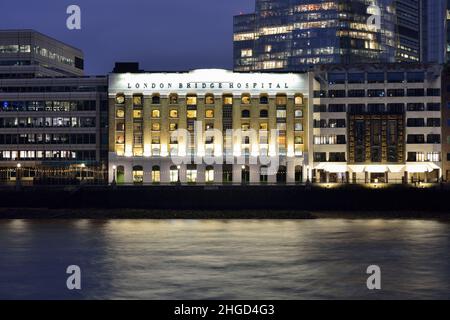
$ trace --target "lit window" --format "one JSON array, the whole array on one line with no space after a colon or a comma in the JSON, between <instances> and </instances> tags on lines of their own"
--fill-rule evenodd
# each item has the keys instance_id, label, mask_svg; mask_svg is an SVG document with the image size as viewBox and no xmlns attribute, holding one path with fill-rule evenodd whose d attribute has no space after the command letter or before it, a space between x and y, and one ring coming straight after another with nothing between
<instances>
[{"instance_id":1,"label":"lit window","mask_svg":"<svg viewBox=\"0 0 450 320\"><path fill-rule=\"evenodd\" d=\"M295 109L295 117L298 118L302 118L303 116L303 111L301 109L297 109L296 111Z\"/></svg>"},{"instance_id":2,"label":"lit window","mask_svg":"<svg viewBox=\"0 0 450 320\"><path fill-rule=\"evenodd\" d=\"M205 98L205 104L213 104L215 103L214 98L214 96L212 95L206 95Z\"/></svg>"},{"instance_id":3,"label":"lit window","mask_svg":"<svg viewBox=\"0 0 450 320\"><path fill-rule=\"evenodd\" d=\"M295 123L295 125L294 130L297 131L303 131L303 123L299 122L297 123Z\"/></svg>"},{"instance_id":4,"label":"lit window","mask_svg":"<svg viewBox=\"0 0 450 320\"><path fill-rule=\"evenodd\" d=\"M125 141L124 136L125 135L117 135L116 138L116 144L124 144Z\"/></svg>"},{"instance_id":5,"label":"lit window","mask_svg":"<svg viewBox=\"0 0 450 320\"><path fill-rule=\"evenodd\" d=\"M241 129L244 131L251 129L250 128L250 124L246 123L245 123L241 125Z\"/></svg>"},{"instance_id":6,"label":"lit window","mask_svg":"<svg viewBox=\"0 0 450 320\"><path fill-rule=\"evenodd\" d=\"M134 166L133 169L133 181L135 184L139 184L143 183L143 175L144 177L143 167L141 166Z\"/></svg>"},{"instance_id":7,"label":"lit window","mask_svg":"<svg viewBox=\"0 0 450 320\"><path fill-rule=\"evenodd\" d=\"M277 118L286 118L286 110L277 110Z\"/></svg>"},{"instance_id":8,"label":"lit window","mask_svg":"<svg viewBox=\"0 0 450 320\"><path fill-rule=\"evenodd\" d=\"M174 131L178 129L178 124L176 123L170 123L169 125L169 129L170 131Z\"/></svg>"},{"instance_id":9,"label":"lit window","mask_svg":"<svg viewBox=\"0 0 450 320\"><path fill-rule=\"evenodd\" d=\"M251 103L251 97L248 95L243 95L241 99L241 103L243 104L247 104L246 105Z\"/></svg>"},{"instance_id":10,"label":"lit window","mask_svg":"<svg viewBox=\"0 0 450 320\"><path fill-rule=\"evenodd\" d=\"M151 113L152 118L160 118L160 110L156 109L155 109L153 110L152 111L152 115Z\"/></svg>"},{"instance_id":11,"label":"lit window","mask_svg":"<svg viewBox=\"0 0 450 320\"><path fill-rule=\"evenodd\" d=\"M195 96L187 96L186 101L187 105L197 105L197 97Z\"/></svg>"},{"instance_id":12,"label":"lit window","mask_svg":"<svg viewBox=\"0 0 450 320\"><path fill-rule=\"evenodd\" d=\"M173 109L169 111L169 114L170 118L178 118L178 111L179 110Z\"/></svg>"},{"instance_id":13,"label":"lit window","mask_svg":"<svg viewBox=\"0 0 450 320\"><path fill-rule=\"evenodd\" d=\"M192 119L196 118L197 116L197 110L187 110L187 118Z\"/></svg>"},{"instance_id":14,"label":"lit window","mask_svg":"<svg viewBox=\"0 0 450 320\"><path fill-rule=\"evenodd\" d=\"M267 131L268 129L268 123L264 122L265 123L260 123L260 130Z\"/></svg>"},{"instance_id":15,"label":"lit window","mask_svg":"<svg viewBox=\"0 0 450 320\"><path fill-rule=\"evenodd\" d=\"M179 178L179 171L177 167L178 166L171 166L170 169L170 173L169 171L170 177L170 182L173 183L174 183L178 182Z\"/></svg>"},{"instance_id":16,"label":"lit window","mask_svg":"<svg viewBox=\"0 0 450 320\"><path fill-rule=\"evenodd\" d=\"M231 96L224 96L223 99L223 104L226 105L232 105L233 103L233 97Z\"/></svg>"},{"instance_id":17,"label":"lit window","mask_svg":"<svg viewBox=\"0 0 450 320\"><path fill-rule=\"evenodd\" d=\"M133 118L137 119L142 118L142 110L138 109L134 109L136 110L133 110Z\"/></svg>"},{"instance_id":18,"label":"lit window","mask_svg":"<svg viewBox=\"0 0 450 320\"><path fill-rule=\"evenodd\" d=\"M265 51L266 53L270 53L272 50L272 45L266 45L265 47Z\"/></svg>"},{"instance_id":19,"label":"lit window","mask_svg":"<svg viewBox=\"0 0 450 320\"><path fill-rule=\"evenodd\" d=\"M241 57L252 57L253 53L252 49L242 49L241 52Z\"/></svg>"},{"instance_id":20,"label":"lit window","mask_svg":"<svg viewBox=\"0 0 450 320\"><path fill-rule=\"evenodd\" d=\"M176 94L171 94L169 99L169 103L172 104L177 104L178 102L178 95Z\"/></svg>"},{"instance_id":21,"label":"lit window","mask_svg":"<svg viewBox=\"0 0 450 320\"><path fill-rule=\"evenodd\" d=\"M122 94L118 94L116 97L116 104L124 104L125 102L125 96Z\"/></svg>"},{"instance_id":22,"label":"lit window","mask_svg":"<svg viewBox=\"0 0 450 320\"><path fill-rule=\"evenodd\" d=\"M125 117L125 113L124 109L120 108L116 110L116 118L123 118Z\"/></svg>"},{"instance_id":23,"label":"lit window","mask_svg":"<svg viewBox=\"0 0 450 320\"><path fill-rule=\"evenodd\" d=\"M155 183L159 183L160 181L160 167L158 166L153 166L152 169L152 182Z\"/></svg>"},{"instance_id":24,"label":"lit window","mask_svg":"<svg viewBox=\"0 0 450 320\"><path fill-rule=\"evenodd\" d=\"M303 97L301 96L295 96L295 97L294 101L295 105L302 105L303 103Z\"/></svg>"},{"instance_id":25,"label":"lit window","mask_svg":"<svg viewBox=\"0 0 450 320\"><path fill-rule=\"evenodd\" d=\"M206 168L205 175L205 179L207 183L215 182L214 181L214 168L211 166L207 166Z\"/></svg>"},{"instance_id":26,"label":"lit window","mask_svg":"<svg viewBox=\"0 0 450 320\"><path fill-rule=\"evenodd\" d=\"M160 131L160 127L161 129L160 123L152 123L152 131Z\"/></svg>"},{"instance_id":27,"label":"lit window","mask_svg":"<svg viewBox=\"0 0 450 320\"><path fill-rule=\"evenodd\" d=\"M197 180L197 170L195 169L188 169L186 173L186 178L188 183L195 183Z\"/></svg>"},{"instance_id":28,"label":"lit window","mask_svg":"<svg viewBox=\"0 0 450 320\"><path fill-rule=\"evenodd\" d=\"M214 110L209 109L205 111L205 117L208 118L214 118Z\"/></svg>"},{"instance_id":29,"label":"lit window","mask_svg":"<svg viewBox=\"0 0 450 320\"><path fill-rule=\"evenodd\" d=\"M138 106L142 105L142 96L138 95L137 96L133 96L133 105L137 105Z\"/></svg>"},{"instance_id":30,"label":"lit window","mask_svg":"<svg viewBox=\"0 0 450 320\"><path fill-rule=\"evenodd\" d=\"M276 97L276 105L283 106L287 105L287 97L283 95L281 95Z\"/></svg>"}]
</instances>

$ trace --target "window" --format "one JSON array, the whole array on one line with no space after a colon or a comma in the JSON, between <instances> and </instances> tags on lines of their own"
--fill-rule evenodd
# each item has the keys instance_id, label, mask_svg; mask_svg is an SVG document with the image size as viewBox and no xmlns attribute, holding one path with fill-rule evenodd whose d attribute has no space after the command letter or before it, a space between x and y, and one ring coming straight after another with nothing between
<instances>
[{"instance_id":1,"label":"window","mask_svg":"<svg viewBox=\"0 0 450 320\"><path fill-rule=\"evenodd\" d=\"M277 109L276 112L276 117L280 119L282 119L286 118L287 113L285 109Z\"/></svg>"},{"instance_id":2,"label":"window","mask_svg":"<svg viewBox=\"0 0 450 320\"><path fill-rule=\"evenodd\" d=\"M213 166L207 166L205 172L205 181L208 183L214 182L214 170Z\"/></svg>"},{"instance_id":3,"label":"window","mask_svg":"<svg viewBox=\"0 0 450 320\"><path fill-rule=\"evenodd\" d=\"M404 89L388 89L387 92L387 96L390 97L401 97L405 96L405 92Z\"/></svg>"},{"instance_id":4,"label":"window","mask_svg":"<svg viewBox=\"0 0 450 320\"><path fill-rule=\"evenodd\" d=\"M322 104L320 105L314 105L313 108L313 112L317 113L322 112L327 112L327 106Z\"/></svg>"},{"instance_id":5,"label":"window","mask_svg":"<svg viewBox=\"0 0 450 320\"><path fill-rule=\"evenodd\" d=\"M279 106L286 106L287 104L287 97L284 95L277 95L276 98L276 105Z\"/></svg>"},{"instance_id":6,"label":"window","mask_svg":"<svg viewBox=\"0 0 450 320\"><path fill-rule=\"evenodd\" d=\"M152 104L160 104L160 97L159 95L156 95L152 96Z\"/></svg>"},{"instance_id":7,"label":"window","mask_svg":"<svg viewBox=\"0 0 450 320\"><path fill-rule=\"evenodd\" d=\"M242 49L241 52L241 57L245 58L246 57L252 57L253 53L253 50L251 49Z\"/></svg>"},{"instance_id":8,"label":"window","mask_svg":"<svg viewBox=\"0 0 450 320\"><path fill-rule=\"evenodd\" d=\"M348 73L348 82L349 84L360 83L364 83L365 81L365 74L363 73Z\"/></svg>"},{"instance_id":9,"label":"window","mask_svg":"<svg viewBox=\"0 0 450 320\"><path fill-rule=\"evenodd\" d=\"M224 96L223 99L223 104L226 105L232 105L233 103L233 97L231 96Z\"/></svg>"},{"instance_id":10,"label":"window","mask_svg":"<svg viewBox=\"0 0 450 320\"><path fill-rule=\"evenodd\" d=\"M295 136L294 139L294 144L303 144L303 137L299 136Z\"/></svg>"},{"instance_id":11,"label":"window","mask_svg":"<svg viewBox=\"0 0 450 320\"><path fill-rule=\"evenodd\" d=\"M153 166L152 169L152 182L155 183L160 183L160 167L158 166Z\"/></svg>"},{"instance_id":12,"label":"window","mask_svg":"<svg viewBox=\"0 0 450 320\"><path fill-rule=\"evenodd\" d=\"M345 128L346 126L346 119L329 119L328 126L330 128Z\"/></svg>"},{"instance_id":13,"label":"window","mask_svg":"<svg viewBox=\"0 0 450 320\"><path fill-rule=\"evenodd\" d=\"M195 119L197 116L197 110L187 110L187 118L190 119Z\"/></svg>"},{"instance_id":14,"label":"window","mask_svg":"<svg viewBox=\"0 0 450 320\"><path fill-rule=\"evenodd\" d=\"M169 129L170 131L174 131L178 129L178 124L176 123L170 123L169 125Z\"/></svg>"},{"instance_id":15,"label":"window","mask_svg":"<svg viewBox=\"0 0 450 320\"><path fill-rule=\"evenodd\" d=\"M134 109L133 112L133 118L136 119L141 119L143 115L143 113L141 109Z\"/></svg>"},{"instance_id":16,"label":"window","mask_svg":"<svg viewBox=\"0 0 450 320\"><path fill-rule=\"evenodd\" d=\"M425 126L425 122L424 118L408 118L407 121L407 127L423 127Z\"/></svg>"},{"instance_id":17,"label":"window","mask_svg":"<svg viewBox=\"0 0 450 320\"><path fill-rule=\"evenodd\" d=\"M328 112L345 112L345 104L330 104L328 107Z\"/></svg>"},{"instance_id":18,"label":"window","mask_svg":"<svg viewBox=\"0 0 450 320\"><path fill-rule=\"evenodd\" d=\"M440 96L441 94L440 89L438 88L428 88L427 91L427 96Z\"/></svg>"},{"instance_id":19,"label":"window","mask_svg":"<svg viewBox=\"0 0 450 320\"><path fill-rule=\"evenodd\" d=\"M177 166L171 166L170 169L169 174L170 178L170 182L173 183L177 183L179 180L179 171Z\"/></svg>"},{"instance_id":20,"label":"window","mask_svg":"<svg viewBox=\"0 0 450 320\"><path fill-rule=\"evenodd\" d=\"M390 83L400 83L404 82L404 73L402 72L388 72L387 75L387 81Z\"/></svg>"},{"instance_id":21,"label":"window","mask_svg":"<svg viewBox=\"0 0 450 320\"><path fill-rule=\"evenodd\" d=\"M136 106L141 106L142 104L142 96L140 95L137 95L133 96L133 105Z\"/></svg>"},{"instance_id":22,"label":"window","mask_svg":"<svg viewBox=\"0 0 450 320\"><path fill-rule=\"evenodd\" d=\"M402 103L391 103L387 104L387 112L390 113L403 113L405 108L405 105Z\"/></svg>"},{"instance_id":23,"label":"window","mask_svg":"<svg viewBox=\"0 0 450 320\"><path fill-rule=\"evenodd\" d=\"M186 97L186 104L189 105L197 105L197 96L194 96L190 95Z\"/></svg>"},{"instance_id":24,"label":"window","mask_svg":"<svg viewBox=\"0 0 450 320\"><path fill-rule=\"evenodd\" d=\"M178 118L178 110L175 109L171 109L169 112L169 117L172 118Z\"/></svg>"},{"instance_id":25,"label":"window","mask_svg":"<svg viewBox=\"0 0 450 320\"><path fill-rule=\"evenodd\" d=\"M408 103L407 106L407 111L413 111L411 112L420 111L425 111L425 107L424 103Z\"/></svg>"},{"instance_id":26,"label":"window","mask_svg":"<svg viewBox=\"0 0 450 320\"><path fill-rule=\"evenodd\" d=\"M123 119L125 116L125 112L123 108L118 108L116 111L116 118Z\"/></svg>"},{"instance_id":27,"label":"window","mask_svg":"<svg viewBox=\"0 0 450 320\"><path fill-rule=\"evenodd\" d=\"M269 130L268 129L268 123L266 122L262 122L264 123L260 123L260 130L265 131Z\"/></svg>"},{"instance_id":28,"label":"window","mask_svg":"<svg viewBox=\"0 0 450 320\"><path fill-rule=\"evenodd\" d=\"M421 144L425 143L425 138L423 134L411 134L407 135L407 143L410 144Z\"/></svg>"},{"instance_id":29,"label":"window","mask_svg":"<svg viewBox=\"0 0 450 320\"><path fill-rule=\"evenodd\" d=\"M438 134L428 134L427 137L427 143L430 144L440 144L441 142L440 135Z\"/></svg>"},{"instance_id":30,"label":"window","mask_svg":"<svg viewBox=\"0 0 450 320\"><path fill-rule=\"evenodd\" d=\"M206 104L210 105L215 103L214 96L214 95L209 94L205 96L205 104Z\"/></svg>"},{"instance_id":31,"label":"window","mask_svg":"<svg viewBox=\"0 0 450 320\"><path fill-rule=\"evenodd\" d=\"M250 110L242 110L241 115L242 118L249 118L250 116Z\"/></svg>"},{"instance_id":32,"label":"window","mask_svg":"<svg viewBox=\"0 0 450 320\"><path fill-rule=\"evenodd\" d=\"M152 118L160 118L160 111L159 109L155 109L153 110L152 110L151 114Z\"/></svg>"},{"instance_id":33,"label":"window","mask_svg":"<svg viewBox=\"0 0 450 320\"><path fill-rule=\"evenodd\" d=\"M260 104L268 104L268 96L266 95L261 95L260 98Z\"/></svg>"},{"instance_id":34,"label":"window","mask_svg":"<svg viewBox=\"0 0 450 320\"><path fill-rule=\"evenodd\" d=\"M407 81L410 83L415 83L424 82L425 79L424 72L408 72L407 75Z\"/></svg>"},{"instance_id":35,"label":"window","mask_svg":"<svg viewBox=\"0 0 450 320\"><path fill-rule=\"evenodd\" d=\"M313 156L314 162L326 162L326 153L324 152L314 152Z\"/></svg>"},{"instance_id":36,"label":"window","mask_svg":"<svg viewBox=\"0 0 450 320\"><path fill-rule=\"evenodd\" d=\"M440 118L428 118L427 121L427 127L439 127L441 126L441 122Z\"/></svg>"},{"instance_id":37,"label":"window","mask_svg":"<svg viewBox=\"0 0 450 320\"><path fill-rule=\"evenodd\" d=\"M427 103L427 110L430 111L441 111L441 104L439 103Z\"/></svg>"},{"instance_id":38,"label":"window","mask_svg":"<svg viewBox=\"0 0 450 320\"><path fill-rule=\"evenodd\" d=\"M328 82L330 85L337 84L344 84L346 80L346 74L344 73L328 73Z\"/></svg>"},{"instance_id":39,"label":"window","mask_svg":"<svg viewBox=\"0 0 450 320\"><path fill-rule=\"evenodd\" d=\"M133 169L133 183L136 184L141 184L143 183L143 179L144 175L143 168L142 166L134 166Z\"/></svg>"},{"instance_id":40,"label":"window","mask_svg":"<svg viewBox=\"0 0 450 320\"><path fill-rule=\"evenodd\" d=\"M381 113L385 112L385 105L383 104L368 104L368 111L369 113L373 113L378 114L376 113Z\"/></svg>"},{"instance_id":41,"label":"window","mask_svg":"<svg viewBox=\"0 0 450 320\"><path fill-rule=\"evenodd\" d=\"M301 122L296 122L294 126L294 130L297 131L303 131L303 123Z\"/></svg>"},{"instance_id":42,"label":"window","mask_svg":"<svg viewBox=\"0 0 450 320\"><path fill-rule=\"evenodd\" d=\"M188 168L186 174L186 178L188 183L195 183L197 180L197 170L195 166L193 165L188 165Z\"/></svg>"},{"instance_id":43,"label":"window","mask_svg":"<svg viewBox=\"0 0 450 320\"><path fill-rule=\"evenodd\" d=\"M301 109L296 109L294 112L294 117L297 118L302 118L303 116L303 110Z\"/></svg>"},{"instance_id":44,"label":"window","mask_svg":"<svg viewBox=\"0 0 450 320\"><path fill-rule=\"evenodd\" d=\"M331 98L338 98L345 97L346 95L346 91L344 90L329 90L328 92L328 96Z\"/></svg>"},{"instance_id":45,"label":"window","mask_svg":"<svg viewBox=\"0 0 450 320\"><path fill-rule=\"evenodd\" d=\"M176 94L171 94L169 98L169 103L172 104L178 104L178 95Z\"/></svg>"},{"instance_id":46,"label":"window","mask_svg":"<svg viewBox=\"0 0 450 320\"><path fill-rule=\"evenodd\" d=\"M363 89L355 89L351 90L348 90L348 97L365 97L365 90Z\"/></svg>"},{"instance_id":47,"label":"window","mask_svg":"<svg viewBox=\"0 0 450 320\"><path fill-rule=\"evenodd\" d=\"M367 73L367 79L368 83L384 83L385 79L385 76L383 72L378 72L380 73Z\"/></svg>"},{"instance_id":48,"label":"window","mask_svg":"<svg viewBox=\"0 0 450 320\"><path fill-rule=\"evenodd\" d=\"M260 118L268 118L268 111L267 109L264 109L260 110Z\"/></svg>"},{"instance_id":49,"label":"window","mask_svg":"<svg viewBox=\"0 0 450 320\"><path fill-rule=\"evenodd\" d=\"M294 104L297 105L302 105L303 103L303 97L301 96L297 96L299 95L295 96L294 100Z\"/></svg>"},{"instance_id":50,"label":"window","mask_svg":"<svg viewBox=\"0 0 450 320\"><path fill-rule=\"evenodd\" d=\"M116 104L124 104L125 102L125 95L121 94L118 94L116 97Z\"/></svg>"},{"instance_id":51,"label":"window","mask_svg":"<svg viewBox=\"0 0 450 320\"><path fill-rule=\"evenodd\" d=\"M421 97L425 95L425 93L424 89L420 89L416 88L417 89L407 89L407 95L408 97L415 96L419 96Z\"/></svg>"},{"instance_id":52,"label":"window","mask_svg":"<svg viewBox=\"0 0 450 320\"><path fill-rule=\"evenodd\" d=\"M329 155L329 161L332 162L346 162L345 152L330 152Z\"/></svg>"},{"instance_id":53,"label":"window","mask_svg":"<svg viewBox=\"0 0 450 320\"><path fill-rule=\"evenodd\" d=\"M242 95L241 102L243 104L247 105L251 103L251 99L250 95Z\"/></svg>"},{"instance_id":54,"label":"window","mask_svg":"<svg viewBox=\"0 0 450 320\"><path fill-rule=\"evenodd\" d=\"M205 118L214 118L214 110L210 109L207 109L205 112Z\"/></svg>"},{"instance_id":55,"label":"window","mask_svg":"<svg viewBox=\"0 0 450 320\"><path fill-rule=\"evenodd\" d=\"M385 92L384 89L369 89L367 93L368 93L368 97L383 97L385 96Z\"/></svg>"},{"instance_id":56,"label":"window","mask_svg":"<svg viewBox=\"0 0 450 320\"><path fill-rule=\"evenodd\" d=\"M161 128L160 123L155 122L153 123L152 124L152 131L160 131Z\"/></svg>"}]
</instances>

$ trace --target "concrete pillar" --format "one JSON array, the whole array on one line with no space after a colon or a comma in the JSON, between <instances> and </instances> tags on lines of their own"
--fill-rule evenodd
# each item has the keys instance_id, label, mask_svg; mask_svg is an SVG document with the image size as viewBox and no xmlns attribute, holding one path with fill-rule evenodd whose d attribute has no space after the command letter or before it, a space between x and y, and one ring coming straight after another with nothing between
<instances>
[{"instance_id":1,"label":"concrete pillar","mask_svg":"<svg viewBox=\"0 0 450 320\"><path fill-rule=\"evenodd\" d=\"M249 166L250 170L250 183L253 184L259 184L260 180L260 176L259 171L260 173L259 166L260 165L254 164L256 165L251 165Z\"/></svg>"},{"instance_id":2,"label":"concrete pillar","mask_svg":"<svg viewBox=\"0 0 450 320\"><path fill-rule=\"evenodd\" d=\"M287 161L286 168L287 172L286 173L286 180L287 184L294 184L295 182L295 163L294 159L290 159Z\"/></svg>"}]
</instances>

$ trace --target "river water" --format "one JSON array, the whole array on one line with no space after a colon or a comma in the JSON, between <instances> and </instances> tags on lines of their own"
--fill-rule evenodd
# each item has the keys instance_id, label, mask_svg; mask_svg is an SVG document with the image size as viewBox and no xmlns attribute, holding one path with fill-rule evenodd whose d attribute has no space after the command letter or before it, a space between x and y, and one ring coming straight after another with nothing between
<instances>
[{"instance_id":1,"label":"river water","mask_svg":"<svg viewBox=\"0 0 450 320\"><path fill-rule=\"evenodd\" d=\"M0 299L323 299L417 299L450 299L450 224L436 221L408 220L362 220L321 219L317 220L65 220L0 220ZM369 265L378 265L381 269L381 290L368 290L366 284L367 277L366 270ZM81 270L81 290L68 290L66 284L68 265L78 265Z\"/></svg>"}]
</instances>

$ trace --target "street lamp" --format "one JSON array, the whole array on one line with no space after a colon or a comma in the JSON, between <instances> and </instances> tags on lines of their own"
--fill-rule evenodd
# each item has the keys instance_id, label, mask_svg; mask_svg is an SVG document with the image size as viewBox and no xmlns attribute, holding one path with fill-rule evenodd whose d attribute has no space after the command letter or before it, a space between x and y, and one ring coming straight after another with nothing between
<instances>
[{"instance_id":1,"label":"street lamp","mask_svg":"<svg viewBox=\"0 0 450 320\"><path fill-rule=\"evenodd\" d=\"M242 169L241 174L241 182L242 184L246 184L246 175L245 171L246 167L245 165L242 165L241 168Z\"/></svg>"}]
</instances>

